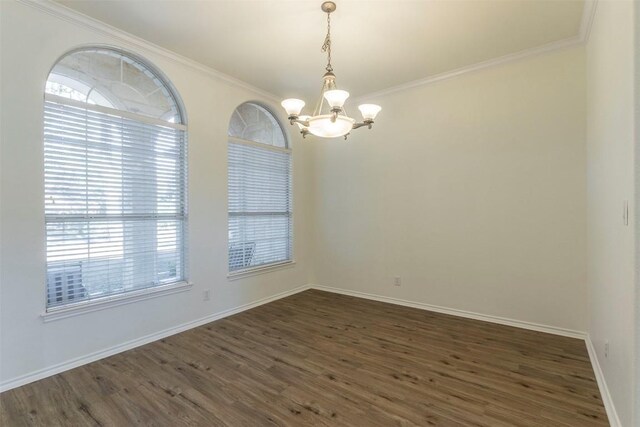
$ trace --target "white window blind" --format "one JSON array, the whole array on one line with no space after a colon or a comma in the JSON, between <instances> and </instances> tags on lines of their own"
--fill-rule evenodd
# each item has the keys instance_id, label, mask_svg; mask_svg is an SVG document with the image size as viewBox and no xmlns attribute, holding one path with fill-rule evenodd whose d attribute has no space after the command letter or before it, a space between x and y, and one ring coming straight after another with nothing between
<instances>
[{"instance_id":1,"label":"white window blind","mask_svg":"<svg viewBox=\"0 0 640 427\"><path fill-rule=\"evenodd\" d=\"M229 272L235 272L292 260L292 209L291 186L291 152L285 145L284 134L274 118L266 110L254 104L244 104L234 113L229 132L228 160Z\"/></svg>"},{"instance_id":2,"label":"white window blind","mask_svg":"<svg viewBox=\"0 0 640 427\"><path fill-rule=\"evenodd\" d=\"M187 212L186 199L186 138L184 126L109 108L91 105L47 94L45 104L44 129L45 214L47 241L47 308L117 295L181 281L186 277L185 241Z\"/></svg>"}]
</instances>

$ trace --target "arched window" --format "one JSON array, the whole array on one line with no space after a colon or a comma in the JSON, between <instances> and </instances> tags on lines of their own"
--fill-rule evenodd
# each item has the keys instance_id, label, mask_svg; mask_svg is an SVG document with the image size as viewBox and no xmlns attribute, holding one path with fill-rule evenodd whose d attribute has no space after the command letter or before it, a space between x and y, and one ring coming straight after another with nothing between
<instances>
[{"instance_id":1,"label":"arched window","mask_svg":"<svg viewBox=\"0 0 640 427\"><path fill-rule=\"evenodd\" d=\"M291 183L291 154L284 132L275 117L265 108L253 103L246 103L239 106L233 113L228 130L229 139L228 150L228 191L229 271L238 273L257 268L292 261L292 206Z\"/></svg>"},{"instance_id":2,"label":"arched window","mask_svg":"<svg viewBox=\"0 0 640 427\"><path fill-rule=\"evenodd\" d=\"M147 292L151 289L179 283L186 279L185 239L186 235L186 126L177 95L161 74L136 57L111 48L89 48L72 51L55 64L46 83L44 121L44 159L47 277L47 309L112 299L125 294L129 296Z\"/></svg>"}]
</instances>

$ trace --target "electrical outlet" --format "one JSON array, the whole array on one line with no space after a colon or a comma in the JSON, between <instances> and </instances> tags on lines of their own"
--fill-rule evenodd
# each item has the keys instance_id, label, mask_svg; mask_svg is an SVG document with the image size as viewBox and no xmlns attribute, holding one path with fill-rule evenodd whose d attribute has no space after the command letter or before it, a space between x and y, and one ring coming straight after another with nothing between
<instances>
[{"instance_id":1,"label":"electrical outlet","mask_svg":"<svg viewBox=\"0 0 640 427\"><path fill-rule=\"evenodd\" d=\"M203 291L203 301L209 301L210 299L210 291L208 289Z\"/></svg>"},{"instance_id":2,"label":"electrical outlet","mask_svg":"<svg viewBox=\"0 0 640 427\"><path fill-rule=\"evenodd\" d=\"M394 286L398 287L401 286L401 277L397 276L394 279Z\"/></svg>"},{"instance_id":3,"label":"electrical outlet","mask_svg":"<svg viewBox=\"0 0 640 427\"><path fill-rule=\"evenodd\" d=\"M604 344L604 354L605 358L608 358L609 352L609 343L607 339Z\"/></svg>"}]
</instances>

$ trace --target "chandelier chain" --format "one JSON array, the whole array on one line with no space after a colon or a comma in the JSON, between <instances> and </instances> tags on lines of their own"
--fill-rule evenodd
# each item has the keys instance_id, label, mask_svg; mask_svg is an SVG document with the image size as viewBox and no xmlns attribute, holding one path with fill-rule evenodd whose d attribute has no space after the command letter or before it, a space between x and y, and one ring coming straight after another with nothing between
<instances>
[{"instance_id":1,"label":"chandelier chain","mask_svg":"<svg viewBox=\"0 0 640 427\"><path fill-rule=\"evenodd\" d=\"M326 68L327 72L332 72L333 68L331 62L331 26L330 11L327 15L327 34L323 45L322 46L322 52L326 52L328 57L328 62Z\"/></svg>"}]
</instances>

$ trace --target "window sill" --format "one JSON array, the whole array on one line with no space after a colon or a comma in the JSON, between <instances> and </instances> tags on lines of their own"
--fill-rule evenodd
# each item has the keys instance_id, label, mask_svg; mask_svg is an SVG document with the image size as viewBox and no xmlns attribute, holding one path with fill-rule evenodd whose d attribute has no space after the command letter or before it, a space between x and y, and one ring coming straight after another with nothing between
<instances>
[{"instance_id":1,"label":"window sill","mask_svg":"<svg viewBox=\"0 0 640 427\"><path fill-rule=\"evenodd\" d=\"M44 322L48 322L88 313L126 304L189 290L194 285L190 282L183 281L157 287L135 291L129 293L105 297L76 303L71 306L54 307L41 314L41 317Z\"/></svg>"},{"instance_id":2,"label":"window sill","mask_svg":"<svg viewBox=\"0 0 640 427\"><path fill-rule=\"evenodd\" d=\"M296 262L293 260L290 261L287 261L275 263L248 269L241 270L232 272L227 275L227 279L230 281L238 280L247 277L268 273L277 270L295 267Z\"/></svg>"}]
</instances>

